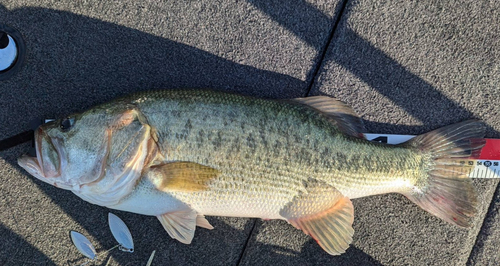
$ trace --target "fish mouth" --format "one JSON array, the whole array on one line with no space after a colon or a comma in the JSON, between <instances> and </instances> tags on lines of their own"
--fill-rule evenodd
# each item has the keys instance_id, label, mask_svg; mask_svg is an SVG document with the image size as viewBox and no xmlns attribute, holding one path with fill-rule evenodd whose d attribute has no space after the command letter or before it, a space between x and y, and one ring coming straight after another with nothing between
<instances>
[{"instance_id":1,"label":"fish mouth","mask_svg":"<svg viewBox=\"0 0 500 266\"><path fill-rule=\"evenodd\" d=\"M63 183L65 182L58 182L61 176L61 168L63 151L57 141L53 141L44 131L42 127L39 127L35 132L35 149L36 153L35 157L24 155L18 159L18 164L29 173L38 179L57 187L66 188L72 187Z\"/></svg>"},{"instance_id":2,"label":"fish mouth","mask_svg":"<svg viewBox=\"0 0 500 266\"><path fill-rule=\"evenodd\" d=\"M43 165L41 156L41 133L44 133L40 126L34 133L35 151L35 156L33 157L28 155L24 155L18 159L18 164L27 171L34 176L40 179L44 179L45 175L42 166Z\"/></svg>"},{"instance_id":3,"label":"fish mouth","mask_svg":"<svg viewBox=\"0 0 500 266\"><path fill-rule=\"evenodd\" d=\"M43 172L37 159L37 157L33 157L28 155L24 155L19 158L18 159L18 164L28 172L39 179L45 179Z\"/></svg>"}]
</instances>

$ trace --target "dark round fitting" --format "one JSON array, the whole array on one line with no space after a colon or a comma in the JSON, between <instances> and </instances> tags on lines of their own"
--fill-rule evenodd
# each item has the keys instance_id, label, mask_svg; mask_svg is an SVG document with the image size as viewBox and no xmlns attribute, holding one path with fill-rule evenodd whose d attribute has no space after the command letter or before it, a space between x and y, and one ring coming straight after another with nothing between
<instances>
[{"instance_id":1,"label":"dark round fitting","mask_svg":"<svg viewBox=\"0 0 500 266\"><path fill-rule=\"evenodd\" d=\"M20 70L24 62L26 54L26 47L23 39L20 33L16 30L6 25L0 24L0 80L5 80L11 77Z\"/></svg>"}]
</instances>

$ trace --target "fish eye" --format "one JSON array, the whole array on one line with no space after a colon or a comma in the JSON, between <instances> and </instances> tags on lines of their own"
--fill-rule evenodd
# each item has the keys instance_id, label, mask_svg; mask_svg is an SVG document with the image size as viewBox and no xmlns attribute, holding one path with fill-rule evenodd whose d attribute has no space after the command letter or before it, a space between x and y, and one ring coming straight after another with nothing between
<instances>
[{"instance_id":1,"label":"fish eye","mask_svg":"<svg viewBox=\"0 0 500 266\"><path fill-rule=\"evenodd\" d=\"M60 123L60 127L63 132L66 132L71 129L71 128L74 124L75 119L73 118L63 118Z\"/></svg>"}]
</instances>

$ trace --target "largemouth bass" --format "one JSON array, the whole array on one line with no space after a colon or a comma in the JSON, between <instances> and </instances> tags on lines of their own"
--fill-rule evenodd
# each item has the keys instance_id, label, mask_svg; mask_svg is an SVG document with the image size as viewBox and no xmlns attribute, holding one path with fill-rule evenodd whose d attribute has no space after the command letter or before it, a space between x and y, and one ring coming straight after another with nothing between
<instances>
[{"instance_id":1,"label":"largemouth bass","mask_svg":"<svg viewBox=\"0 0 500 266\"><path fill-rule=\"evenodd\" d=\"M457 159L469 157L480 150L484 144L484 126L478 121L472 120L449 126L421 135L399 146L370 142L363 138L364 126L352 109L336 99L323 96L285 100L262 99L206 90L170 90L138 93L41 126L35 131L36 157L24 156L18 159L18 164L38 179L60 188L70 190L85 201L114 209L156 216L171 237L187 244L192 241L196 226L213 229L204 215L218 216L256 217L266 219L282 219L314 238L325 251L334 256L345 252L352 240L354 211L351 199L385 193L401 193L425 210L448 222L463 227L469 226L476 211L477 200L475 190L463 168L471 167L457 163Z\"/></svg>"}]
</instances>

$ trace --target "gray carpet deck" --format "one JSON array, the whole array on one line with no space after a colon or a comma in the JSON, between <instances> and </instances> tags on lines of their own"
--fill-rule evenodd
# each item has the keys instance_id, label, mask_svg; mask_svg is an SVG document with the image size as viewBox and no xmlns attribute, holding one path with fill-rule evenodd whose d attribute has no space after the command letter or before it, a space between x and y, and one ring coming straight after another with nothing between
<instances>
[{"instance_id":1,"label":"gray carpet deck","mask_svg":"<svg viewBox=\"0 0 500 266\"><path fill-rule=\"evenodd\" d=\"M282 99L312 95L327 95L339 98L353 107L364 120L370 132L417 134L470 118L481 118L488 127L487 137L500 139L500 43L500 3L484 1L386 1L382 2L364 0L354 1L317 0L264 1L260 0L230 1L86 1L18 0L0 2L0 21L19 30L24 37L28 51L26 64L16 76L0 83L0 139L28 130L30 121L39 117L60 117L135 91L177 88L213 88L257 96ZM481 199L479 214L471 229L460 229L435 218L399 195L383 195L355 200L354 242L344 256L330 257L310 238L283 221L268 221L240 218L208 217L215 230L197 229L192 245L184 245L170 238L155 217L112 211L127 223L134 237L136 249L132 254L115 251L99 259L99 265L144 265L152 251L157 250L153 265L460 265L499 265L500 228L498 224L500 201L496 180L475 180ZM37 181L16 165L16 159L30 148L28 142L0 153L0 265L66 265L84 262L70 241L69 230L85 233L100 253L116 244L107 226L108 209L86 203L71 193Z\"/></svg>"}]
</instances>

